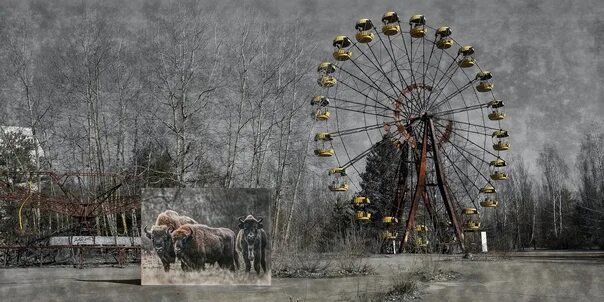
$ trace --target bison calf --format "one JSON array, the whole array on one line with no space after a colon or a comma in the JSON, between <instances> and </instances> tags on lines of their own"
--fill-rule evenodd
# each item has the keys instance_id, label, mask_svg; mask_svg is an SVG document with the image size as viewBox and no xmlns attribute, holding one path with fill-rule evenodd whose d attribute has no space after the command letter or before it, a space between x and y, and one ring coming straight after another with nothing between
<instances>
[{"instance_id":1,"label":"bison calf","mask_svg":"<svg viewBox=\"0 0 604 302\"><path fill-rule=\"evenodd\" d=\"M197 222L193 219L189 217L180 215L176 212L171 210L166 210L158 215L155 225L151 226L151 231L147 231L147 226L144 227L144 231L147 237L152 240L154 249L161 261L165 271L168 272L170 268L170 264L175 262L176 257L171 236L171 232L184 224L196 224ZM187 270L184 264L180 264L183 270Z\"/></svg>"},{"instance_id":2,"label":"bison calf","mask_svg":"<svg viewBox=\"0 0 604 302\"><path fill-rule=\"evenodd\" d=\"M254 268L257 274L260 274L260 265L265 273L267 272L266 261L266 251L268 247L268 238L266 233L263 228L262 222L263 218L256 219L253 215L249 215L246 217L239 217L239 227L240 229L237 235L237 252L242 253L247 272L250 272L251 268L251 262L253 262Z\"/></svg>"},{"instance_id":3,"label":"bison calf","mask_svg":"<svg viewBox=\"0 0 604 302\"><path fill-rule=\"evenodd\" d=\"M225 228L214 228L199 224L186 224L171 232L175 253L179 260L192 269L196 270L205 269L205 263L212 263L217 262L221 268L227 268L233 271L239 267L238 260L238 256L235 250L235 234L232 230Z\"/></svg>"}]
</instances>

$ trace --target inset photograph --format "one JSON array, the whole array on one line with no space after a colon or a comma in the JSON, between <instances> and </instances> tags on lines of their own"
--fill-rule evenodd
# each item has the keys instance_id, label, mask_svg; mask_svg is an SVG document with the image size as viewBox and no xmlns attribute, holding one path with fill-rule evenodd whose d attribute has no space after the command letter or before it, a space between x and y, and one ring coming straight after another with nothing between
<instances>
[{"instance_id":1,"label":"inset photograph","mask_svg":"<svg viewBox=\"0 0 604 302\"><path fill-rule=\"evenodd\" d=\"M270 219L271 189L261 189L161 188L163 189L143 189L142 194L142 222L143 234L141 260L141 285L271 285L270 232Z\"/></svg>"}]
</instances>

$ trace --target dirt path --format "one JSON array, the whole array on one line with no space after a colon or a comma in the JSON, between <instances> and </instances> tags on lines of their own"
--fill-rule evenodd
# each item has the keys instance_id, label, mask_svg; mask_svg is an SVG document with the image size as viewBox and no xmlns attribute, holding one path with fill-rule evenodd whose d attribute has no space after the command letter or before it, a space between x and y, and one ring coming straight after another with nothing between
<instances>
[{"instance_id":1,"label":"dirt path","mask_svg":"<svg viewBox=\"0 0 604 302\"><path fill-rule=\"evenodd\" d=\"M537 252L533 253L517 253L494 262L492 258L472 261L463 260L457 256L431 256L403 255L367 258L367 262L376 268L377 276L371 276L329 279L283 279L273 278L272 287L242 286L237 287L217 286L206 287L190 286L140 286L140 271L137 267L121 268L94 268L90 269L58 268L0 269L0 300L7 301L83 301L288 301L290 297L306 301L354 301L364 294L383 291L388 287L393 275L401 271L419 267L425 263L446 270L453 270L462 274L458 280L443 282L432 282L423 290L422 301L600 301L604 301L604 253L564 252Z\"/></svg>"}]
</instances>

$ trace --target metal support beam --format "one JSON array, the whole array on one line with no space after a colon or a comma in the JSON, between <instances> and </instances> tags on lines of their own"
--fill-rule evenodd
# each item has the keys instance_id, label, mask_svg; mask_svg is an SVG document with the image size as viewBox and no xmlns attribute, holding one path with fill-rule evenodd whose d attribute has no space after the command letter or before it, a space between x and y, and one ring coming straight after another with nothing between
<instances>
[{"instance_id":1,"label":"metal support beam","mask_svg":"<svg viewBox=\"0 0 604 302\"><path fill-rule=\"evenodd\" d=\"M392 205L391 211L391 215L396 218L402 220L402 211L404 207L405 203L405 197L407 190L408 171L407 164L409 153L409 146L406 142L401 149L401 156L398 171L397 188L395 196L395 200Z\"/></svg>"},{"instance_id":2,"label":"metal support beam","mask_svg":"<svg viewBox=\"0 0 604 302\"><path fill-rule=\"evenodd\" d=\"M464 239L464 235L461 229L461 227L457 218L457 214L445 186L445 179L444 174L442 170L438 148L435 133L434 125L432 119L428 119L426 127L430 132L430 138L432 146L433 156L436 173L437 180L437 184L443 200L447 213L452 224L458 241L463 252L465 252ZM423 141L426 143L426 140Z\"/></svg>"},{"instance_id":3,"label":"metal support beam","mask_svg":"<svg viewBox=\"0 0 604 302\"><path fill-rule=\"evenodd\" d=\"M411 230L415 224L415 218L419 199L423 196L426 186L427 158L427 145L426 143L428 139L428 127L424 127L423 139L421 149L420 160L418 170L417 183L407 221L406 220L405 232L401 244L401 251L408 241Z\"/></svg>"}]
</instances>

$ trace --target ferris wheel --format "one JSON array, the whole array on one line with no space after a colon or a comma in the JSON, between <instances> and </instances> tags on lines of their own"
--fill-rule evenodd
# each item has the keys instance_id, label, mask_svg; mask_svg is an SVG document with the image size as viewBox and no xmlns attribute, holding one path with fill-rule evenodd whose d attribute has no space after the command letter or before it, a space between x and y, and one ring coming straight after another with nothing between
<instances>
[{"instance_id":1,"label":"ferris wheel","mask_svg":"<svg viewBox=\"0 0 604 302\"><path fill-rule=\"evenodd\" d=\"M336 192L361 191L359 178L364 171L368 155L378 148L389 144L391 154L380 164L392 167L397 173L381 176L395 178L395 195L387 212L382 214L380 223L385 227L384 240L399 242L402 248L414 237L416 247L430 244L425 234L431 229L449 229L453 241L464 249L464 233L481 231L480 209L498 207L496 182L508 179L507 174L502 170L507 164L500 154L510 148L507 131L502 128L501 122L506 116L503 102L495 96L492 72L482 69L477 60L474 46L457 44L449 26L429 27L423 15L412 15L407 25L401 22L396 12L385 12L379 26L368 19L357 20L354 40L342 34L333 39L333 59L318 66L320 93L311 99L312 117L315 122L315 156L332 158L333 167L327 172L332 179L328 185L329 190ZM370 221L374 218L368 209L370 198L357 193L353 200L356 221ZM417 221L419 204L433 226ZM398 226L406 218L406 224Z\"/></svg>"}]
</instances>

